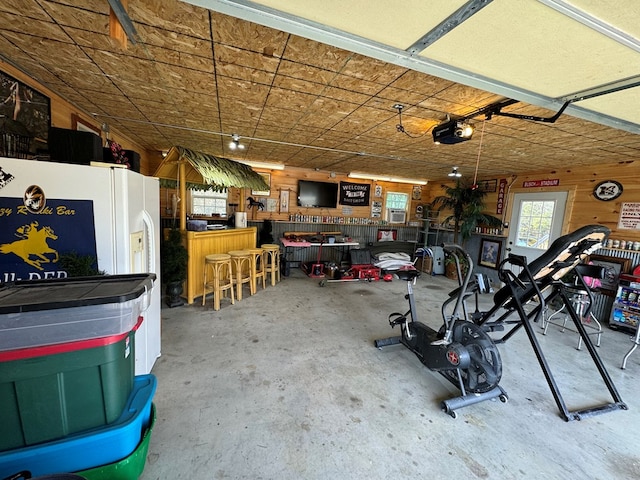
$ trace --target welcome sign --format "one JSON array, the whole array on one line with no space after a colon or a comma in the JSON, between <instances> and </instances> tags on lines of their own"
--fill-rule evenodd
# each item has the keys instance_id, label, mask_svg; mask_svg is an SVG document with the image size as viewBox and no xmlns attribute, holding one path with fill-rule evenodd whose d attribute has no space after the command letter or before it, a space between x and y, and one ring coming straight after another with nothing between
<instances>
[{"instance_id":1,"label":"welcome sign","mask_svg":"<svg viewBox=\"0 0 640 480\"><path fill-rule=\"evenodd\" d=\"M341 205L362 206L368 206L369 203L371 184L363 184L340 181L340 198L339 202Z\"/></svg>"},{"instance_id":2,"label":"welcome sign","mask_svg":"<svg viewBox=\"0 0 640 480\"><path fill-rule=\"evenodd\" d=\"M67 274L58 263L61 255L74 252L81 256L96 256L96 246L93 207L93 202L89 200L70 200L40 199L38 207L34 208L34 195L27 198L16 198L0 197L0 215L3 227L0 231L0 282L54 278L66 278Z\"/></svg>"}]
</instances>

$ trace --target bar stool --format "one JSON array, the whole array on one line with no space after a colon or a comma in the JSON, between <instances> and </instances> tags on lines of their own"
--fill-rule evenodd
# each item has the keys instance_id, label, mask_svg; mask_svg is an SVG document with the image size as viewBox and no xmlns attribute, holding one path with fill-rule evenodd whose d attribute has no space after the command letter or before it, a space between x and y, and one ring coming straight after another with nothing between
<instances>
[{"instance_id":1,"label":"bar stool","mask_svg":"<svg viewBox=\"0 0 640 480\"><path fill-rule=\"evenodd\" d=\"M270 273L271 277L271 285L275 287L276 281L280 281L280 249L279 245L275 244L264 244L260 246L265 250L265 272Z\"/></svg>"},{"instance_id":2,"label":"bar stool","mask_svg":"<svg viewBox=\"0 0 640 480\"><path fill-rule=\"evenodd\" d=\"M253 285L253 293L257 293L257 285L258 279L262 279L262 285L263 291L266 287L266 280L265 257L265 250L261 248L248 249L251 256L251 267L252 271L251 274Z\"/></svg>"},{"instance_id":3,"label":"bar stool","mask_svg":"<svg viewBox=\"0 0 640 480\"><path fill-rule=\"evenodd\" d=\"M589 284L585 287L577 285L567 285L564 288L571 302L572 307L584 326L593 330L590 334L596 335L596 346L600 346L603 330L601 324L591 309L593 298ZM592 279L603 279L605 271L603 267L595 265L580 264L576 266L575 271L584 277L589 277ZM567 306L563 304L561 308L553 313L547 318L543 314L542 321L543 335L546 335L550 323L560 327L562 332L566 330L576 331L567 327L569 316L566 312L561 324L553 322L554 316L561 313ZM582 336L579 336L578 341L577 350L580 350L582 345ZM585 315L588 309L588 315Z\"/></svg>"},{"instance_id":4,"label":"bar stool","mask_svg":"<svg viewBox=\"0 0 640 480\"><path fill-rule=\"evenodd\" d=\"M251 255L248 250L234 250L228 252L231 258L231 262L233 266L233 284L236 285L236 297L238 300L242 300L242 288L245 283L249 284L250 290L250 294L254 295L252 278L251 274L252 270L251 265Z\"/></svg>"},{"instance_id":5,"label":"bar stool","mask_svg":"<svg viewBox=\"0 0 640 480\"><path fill-rule=\"evenodd\" d=\"M223 294L228 290L230 293L231 305L235 304L234 298L233 285L231 256L227 254L210 254L205 257L202 305L204 306L206 302L207 288L213 292L213 307L216 311L220 309L220 300ZM208 270L212 270L211 279L207 277Z\"/></svg>"}]
</instances>

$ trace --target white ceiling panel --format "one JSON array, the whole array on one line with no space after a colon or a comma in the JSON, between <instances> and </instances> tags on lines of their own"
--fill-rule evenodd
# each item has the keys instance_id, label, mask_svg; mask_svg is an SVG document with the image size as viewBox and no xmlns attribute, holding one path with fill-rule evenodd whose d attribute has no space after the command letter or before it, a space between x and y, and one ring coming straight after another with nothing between
<instances>
[{"instance_id":1,"label":"white ceiling panel","mask_svg":"<svg viewBox=\"0 0 640 480\"><path fill-rule=\"evenodd\" d=\"M403 50L407 48L464 4L467 0L407 0L400 2L391 2L387 0L354 0L350 1L338 0L257 0L255 3L295 16L302 18L376 42Z\"/></svg>"},{"instance_id":2,"label":"white ceiling panel","mask_svg":"<svg viewBox=\"0 0 640 480\"><path fill-rule=\"evenodd\" d=\"M612 93L582 101L576 103L577 106L627 121L636 123L640 122L640 87L634 88Z\"/></svg>"},{"instance_id":3,"label":"white ceiling panel","mask_svg":"<svg viewBox=\"0 0 640 480\"><path fill-rule=\"evenodd\" d=\"M638 53L536 1L524 0L494 0L491 4L422 52L422 56L508 84L552 98L556 98L638 74Z\"/></svg>"}]
</instances>

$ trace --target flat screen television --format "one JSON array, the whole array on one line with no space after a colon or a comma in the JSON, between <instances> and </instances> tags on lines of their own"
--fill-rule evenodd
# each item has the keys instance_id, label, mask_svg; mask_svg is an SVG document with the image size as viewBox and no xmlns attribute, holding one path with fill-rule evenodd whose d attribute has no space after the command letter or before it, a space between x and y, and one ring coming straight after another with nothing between
<instances>
[{"instance_id":1,"label":"flat screen television","mask_svg":"<svg viewBox=\"0 0 640 480\"><path fill-rule=\"evenodd\" d=\"M298 190L297 205L303 207L328 208L337 208L338 184L336 183L321 182L315 181L299 180L298 185Z\"/></svg>"}]
</instances>

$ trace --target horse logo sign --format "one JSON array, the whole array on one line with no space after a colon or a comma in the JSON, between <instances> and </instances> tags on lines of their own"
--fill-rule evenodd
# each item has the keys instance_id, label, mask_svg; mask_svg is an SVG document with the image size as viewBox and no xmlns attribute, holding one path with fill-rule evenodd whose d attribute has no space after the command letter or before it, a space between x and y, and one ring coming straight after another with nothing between
<instances>
[{"instance_id":1,"label":"horse logo sign","mask_svg":"<svg viewBox=\"0 0 640 480\"><path fill-rule=\"evenodd\" d=\"M62 255L73 252L79 255L86 255L96 257L96 246L93 204L92 200L61 200L46 198L43 189L35 184L26 188L23 198L0 197L0 215L3 227L0 231L0 283L21 280L32 280L52 278L65 278L68 273L59 266L58 260Z\"/></svg>"},{"instance_id":2,"label":"horse logo sign","mask_svg":"<svg viewBox=\"0 0 640 480\"><path fill-rule=\"evenodd\" d=\"M51 227L47 226L39 227L37 220L28 225L24 225L16 229L16 235L20 239L13 242L4 244L0 244L0 253L7 254L12 253L18 256L26 263L40 270L44 270L43 263L57 262L59 258L58 252L50 247L47 242L50 240L57 240L58 238ZM45 255L52 255L51 259Z\"/></svg>"}]
</instances>

